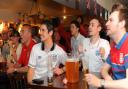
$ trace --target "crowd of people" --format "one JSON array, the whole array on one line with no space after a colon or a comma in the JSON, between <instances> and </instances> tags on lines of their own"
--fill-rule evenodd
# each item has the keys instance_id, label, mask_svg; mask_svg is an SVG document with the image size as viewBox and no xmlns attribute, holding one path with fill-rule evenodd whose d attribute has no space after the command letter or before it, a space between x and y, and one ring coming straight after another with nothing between
<instances>
[{"instance_id":1,"label":"crowd of people","mask_svg":"<svg viewBox=\"0 0 128 89\"><path fill-rule=\"evenodd\" d=\"M80 62L81 62L82 69L87 68L89 69L89 73L84 75L87 82L90 86L113 89L127 89L128 75L128 35L127 31L128 27L128 8L120 2L113 5L111 13L106 24L103 23L103 19L99 18L101 17L94 16L90 18L88 29L83 25L83 18L79 15L75 20L71 21L69 31L65 31L63 24L60 19L58 24L54 26L51 20L45 20L41 23L40 27L36 26L32 26L29 24L23 24L23 25L20 32L13 28L7 30L3 30L3 31L0 36L0 55L3 59L7 61L7 67L8 65L7 73L20 72L27 72L27 77L28 83L30 83L31 85L33 79L39 79L47 75L48 71L49 71L47 63L50 56L54 57L55 58L51 58L52 64L53 73L58 76L66 72L65 67L65 63L68 57L69 52L72 56L77 57L78 57ZM110 40L102 38L103 33L101 37L100 31L105 31L104 37L110 36ZM94 75L93 72L97 72L98 76Z\"/></svg>"}]
</instances>

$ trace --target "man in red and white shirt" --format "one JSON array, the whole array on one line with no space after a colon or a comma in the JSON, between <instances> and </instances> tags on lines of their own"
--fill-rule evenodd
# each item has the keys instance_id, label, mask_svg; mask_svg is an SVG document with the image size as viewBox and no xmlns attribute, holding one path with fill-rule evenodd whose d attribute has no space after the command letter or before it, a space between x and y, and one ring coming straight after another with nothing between
<instances>
[{"instance_id":1,"label":"man in red and white shirt","mask_svg":"<svg viewBox=\"0 0 128 89\"><path fill-rule=\"evenodd\" d=\"M27 64L28 66L28 64L30 53L32 48L35 43L32 39L31 29L31 25L27 24L24 24L21 30L21 34L20 32L22 43L22 49L20 57L18 61L19 62L14 65L9 67L10 68L6 71L9 73L11 73L15 71L20 72L27 72L28 68Z\"/></svg>"}]
</instances>

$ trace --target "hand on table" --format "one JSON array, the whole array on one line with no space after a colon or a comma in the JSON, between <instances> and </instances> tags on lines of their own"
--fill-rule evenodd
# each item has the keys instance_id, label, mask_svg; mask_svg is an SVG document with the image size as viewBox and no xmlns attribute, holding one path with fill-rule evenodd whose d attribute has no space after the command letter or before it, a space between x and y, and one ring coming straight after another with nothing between
<instances>
[{"instance_id":1,"label":"hand on table","mask_svg":"<svg viewBox=\"0 0 128 89\"><path fill-rule=\"evenodd\" d=\"M102 79L100 79L94 75L92 74L85 74L85 78L88 84L95 87L101 87L101 83L100 85L101 80Z\"/></svg>"},{"instance_id":2,"label":"hand on table","mask_svg":"<svg viewBox=\"0 0 128 89\"><path fill-rule=\"evenodd\" d=\"M57 68L53 68L55 69L53 70L56 75L59 75L64 73L64 70L61 68L55 67Z\"/></svg>"}]
</instances>

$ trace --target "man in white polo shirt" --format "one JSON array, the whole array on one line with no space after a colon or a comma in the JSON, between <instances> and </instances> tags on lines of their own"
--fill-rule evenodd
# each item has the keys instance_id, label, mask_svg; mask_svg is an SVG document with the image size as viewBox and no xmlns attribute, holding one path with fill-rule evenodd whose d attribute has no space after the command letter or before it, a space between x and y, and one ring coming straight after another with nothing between
<instances>
[{"instance_id":1,"label":"man in white polo shirt","mask_svg":"<svg viewBox=\"0 0 128 89\"><path fill-rule=\"evenodd\" d=\"M107 58L108 55L110 50L110 46L108 41L104 39L100 38L99 32L100 32L103 27L102 20L98 17L92 17L91 21L90 19L89 28L89 34L90 38L85 38L87 39L83 41L85 41L83 45L84 45L85 49L83 49L83 51L84 57L82 59L83 67L86 67L87 66L89 70L89 72L91 72L95 73L99 76L100 76L100 72L101 68L104 63L106 58ZM83 48L81 47L80 47L78 48Z\"/></svg>"},{"instance_id":2,"label":"man in white polo shirt","mask_svg":"<svg viewBox=\"0 0 128 89\"><path fill-rule=\"evenodd\" d=\"M85 37L84 36L80 34L79 29L80 29L80 25L79 22L74 20L74 21L71 22L70 26L71 36L72 34L71 41L72 55L77 57L78 55L79 57L78 48L81 44L82 45L85 39Z\"/></svg>"},{"instance_id":3,"label":"man in white polo shirt","mask_svg":"<svg viewBox=\"0 0 128 89\"><path fill-rule=\"evenodd\" d=\"M54 30L53 32L53 27L50 21L44 21L41 26L40 29L40 35L42 43L40 43L34 46L31 53L29 62L28 66L29 66L28 74L27 79L28 77L28 82L31 83L33 79L39 79L47 75L48 69L47 63L48 61L49 56L52 56L52 59L51 60L54 70L53 70L55 74L59 75L63 73L64 72L63 68L60 68L59 65L62 64L64 65L65 63L65 59L66 61L67 56L64 50L56 44L53 41L53 36Z\"/></svg>"}]
</instances>

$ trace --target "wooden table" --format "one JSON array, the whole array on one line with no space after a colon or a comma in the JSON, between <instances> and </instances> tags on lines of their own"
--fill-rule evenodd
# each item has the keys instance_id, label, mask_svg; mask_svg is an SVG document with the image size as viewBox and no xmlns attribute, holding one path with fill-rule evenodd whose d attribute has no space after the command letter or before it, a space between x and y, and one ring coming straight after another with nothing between
<instances>
[{"instance_id":1,"label":"wooden table","mask_svg":"<svg viewBox=\"0 0 128 89\"><path fill-rule=\"evenodd\" d=\"M87 86L86 80L85 82L83 79L83 74L84 73L80 72L79 81L78 83L72 83L74 84L69 83L65 85L65 83L64 85L62 81L65 76L65 74L64 74L60 76L56 76L54 77L53 86L48 86L46 79L47 78L42 79L44 80L44 84L40 85L35 84L29 85L28 84L29 89L88 89Z\"/></svg>"}]
</instances>

